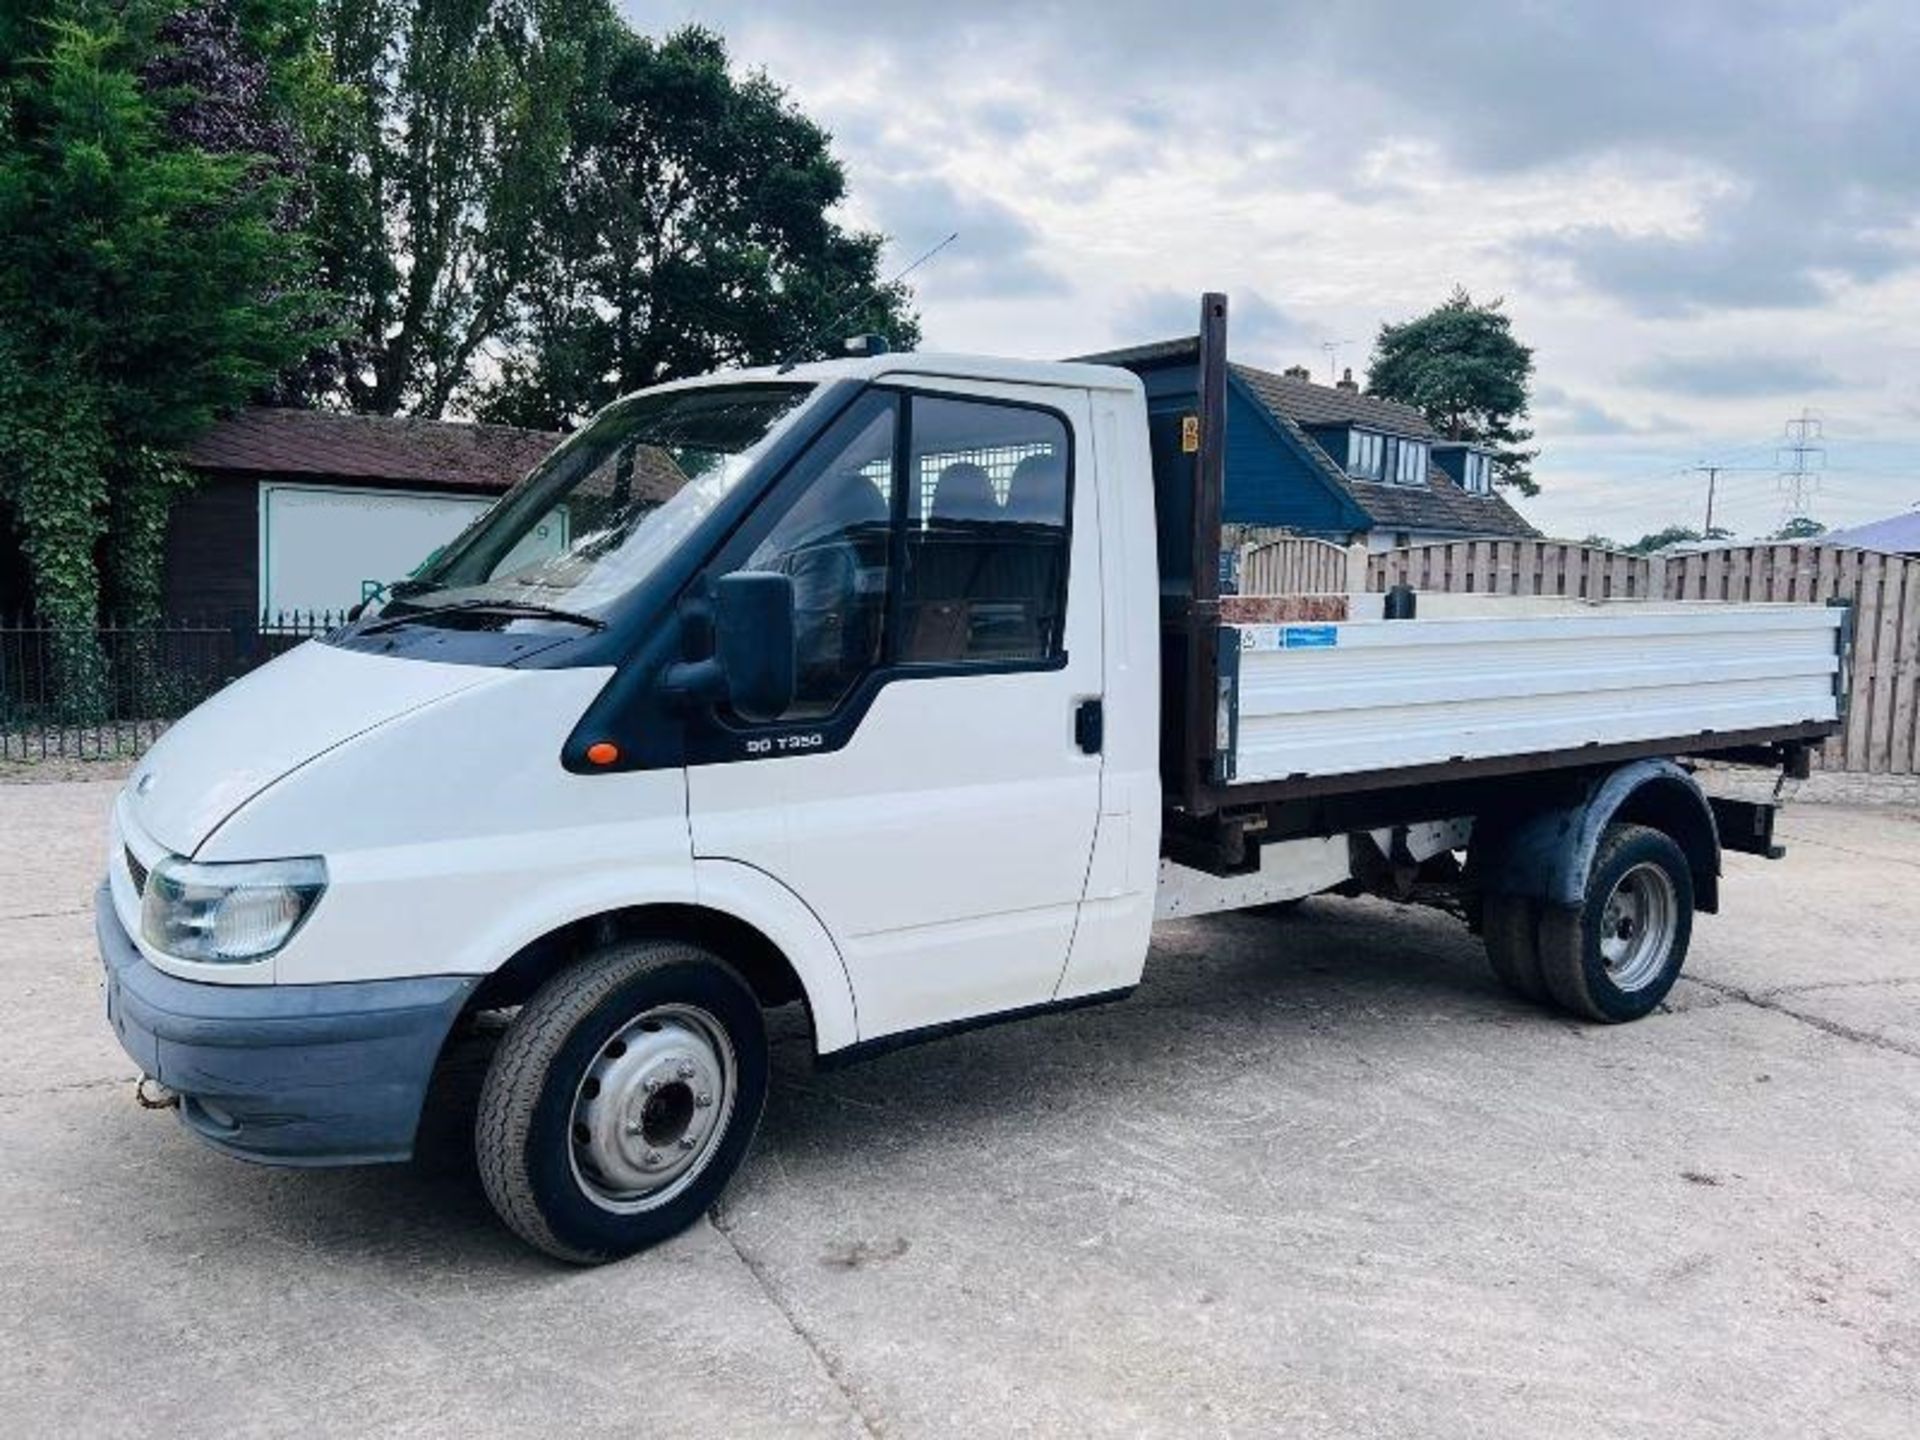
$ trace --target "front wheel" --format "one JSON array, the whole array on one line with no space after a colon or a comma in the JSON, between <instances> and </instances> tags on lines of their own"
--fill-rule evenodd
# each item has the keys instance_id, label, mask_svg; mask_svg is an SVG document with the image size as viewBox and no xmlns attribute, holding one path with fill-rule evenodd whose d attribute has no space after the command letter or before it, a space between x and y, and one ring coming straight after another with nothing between
<instances>
[{"instance_id":1,"label":"front wheel","mask_svg":"<svg viewBox=\"0 0 1920 1440\"><path fill-rule=\"evenodd\" d=\"M503 1221L530 1244L560 1259L587 1265L619 1258L675 1235L707 1211L743 1158L763 1109L768 1083L768 1052L763 1017L753 993L733 970L705 951L686 943L657 941L618 945L556 975L524 1006L499 1047L484 1083L476 1121L476 1156L485 1191Z\"/></svg>"},{"instance_id":2,"label":"front wheel","mask_svg":"<svg viewBox=\"0 0 1920 1440\"><path fill-rule=\"evenodd\" d=\"M1591 1020L1614 1023L1636 1019L1652 1011L1665 997L1679 976L1690 940L1694 908L1694 888L1690 866L1678 845L1665 833L1640 825L1616 824L1605 830L1592 861L1582 905L1577 911L1548 906L1539 928L1541 976L1551 997L1565 1009Z\"/></svg>"}]
</instances>

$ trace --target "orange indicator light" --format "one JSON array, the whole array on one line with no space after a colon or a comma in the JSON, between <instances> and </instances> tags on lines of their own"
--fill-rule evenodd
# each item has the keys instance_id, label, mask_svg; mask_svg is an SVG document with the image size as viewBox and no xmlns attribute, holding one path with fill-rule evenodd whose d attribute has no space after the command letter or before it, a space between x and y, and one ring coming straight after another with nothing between
<instances>
[{"instance_id":1,"label":"orange indicator light","mask_svg":"<svg viewBox=\"0 0 1920 1440\"><path fill-rule=\"evenodd\" d=\"M602 766L614 764L621 756L618 746L608 741L599 741L589 746L585 753L589 763Z\"/></svg>"}]
</instances>

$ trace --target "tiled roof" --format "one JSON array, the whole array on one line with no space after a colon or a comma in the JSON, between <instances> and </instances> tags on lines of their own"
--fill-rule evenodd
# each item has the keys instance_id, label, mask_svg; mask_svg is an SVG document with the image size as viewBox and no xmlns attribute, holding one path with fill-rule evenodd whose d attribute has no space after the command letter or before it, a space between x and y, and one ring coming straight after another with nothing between
<instances>
[{"instance_id":1,"label":"tiled roof","mask_svg":"<svg viewBox=\"0 0 1920 1440\"><path fill-rule=\"evenodd\" d=\"M1264 371L1235 363L1233 370L1269 407L1302 425L1356 424L1397 436L1433 440L1441 438L1419 410L1397 401Z\"/></svg>"},{"instance_id":2,"label":"tiled roof","mask_svg":"<svg viewBox=\"0 0 1920 1440\"><path fill-rule=\"evenodd\" d=\"M1457 533L1464 536L1530 538L1540 534L1503 497L1497 494L1469 494L1438 466L1430 467L1425 487L1365 481L1347 482L1357 502L1373 519L1375 527L1386 530L1437 531Z\"/></svg>"},{"instance_id":3,"label":"tiled roof","mask_svg":"<svg viewBox=\"0 0 1920 1440\"><path fill-rule=\"evenodd\" d=\"M507 489L553 449L561 435L498 425L271 408L249 408L221 421L187 447L183 457L190 467L205 472L244 472L281 476L307 476L361 482L430 484L491 492Z\"/></svg>"}]
</instances>

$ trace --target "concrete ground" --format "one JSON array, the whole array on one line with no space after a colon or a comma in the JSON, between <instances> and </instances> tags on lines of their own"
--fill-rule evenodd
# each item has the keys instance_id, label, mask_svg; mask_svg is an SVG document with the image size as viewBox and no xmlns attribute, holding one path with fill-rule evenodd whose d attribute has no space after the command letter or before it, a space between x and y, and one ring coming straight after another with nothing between
<instances>
[{"instance_id":1,"label":"concrete ground","mask_svg":"<svg viewBox=\"0 0 1920 1440\"><path fill-rule=\"evenodd\" d=\"M1723 916L1704 920L1669 1012L1609 1030L1529 1011L1493 987L1474 939L1447 917L1370 902L1313 901L1288 919L1227 918L1168 927L1131 1002L953 1039L832 1075L815 1075L789 1026L766 1124L745 1169L710 1222L652 1254L591 1272L559 1268L523 1250L493 1223L461 1144L459 1083L436 1105L421 1159L406 1167L308 1174L257 1169L218 1157L132 1101L132 1069L103 1026L88 910L111 783L0 786L0 967L12 995L0 1058L0 1434L610 1433L652 1436L1090 1434L1915 1436L1920 1410L1920 816L1902 811L1790 810L1783 864L1731 857Z\"/></svg>"}]
</instances>

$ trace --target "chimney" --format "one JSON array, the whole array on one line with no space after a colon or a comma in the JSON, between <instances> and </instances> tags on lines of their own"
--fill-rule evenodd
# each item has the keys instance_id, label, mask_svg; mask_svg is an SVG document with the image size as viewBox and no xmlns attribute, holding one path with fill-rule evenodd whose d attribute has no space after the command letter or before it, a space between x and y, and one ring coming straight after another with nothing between
<instances>
[{"instance_id":1,"label":"chimney","mask_svg":"<svg viewBox=\"0 0 1920 1440\"><path fill-rule=\"evenodd\" d=\"M1357 393L1359 388L1352 375L1351 367L1345 367L1341 379L1336 383L1336 387L1349 392Z\"/></svg>"},{"instance_id":2,"label":"chimney","mask_svg":"<svg viewBox=\"0 0 1920 1440\"><path fill-rule=\"evenodd\" d=\"M1285 378L1303 381L1310 381L1311 373L1307 366L1296 364L1286 368L1282 373Z\"/></svg>"}]
</instances>

